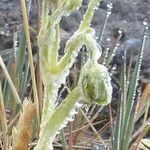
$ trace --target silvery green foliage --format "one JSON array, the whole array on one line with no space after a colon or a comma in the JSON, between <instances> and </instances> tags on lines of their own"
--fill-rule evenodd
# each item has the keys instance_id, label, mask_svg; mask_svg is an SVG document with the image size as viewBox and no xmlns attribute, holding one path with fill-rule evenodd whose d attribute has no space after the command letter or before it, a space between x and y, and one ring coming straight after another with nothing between
<instances>
[{"instance_id":1,"label":"silvery green foliage","mask_svg":"<svg viewBox=\"0 0 150 150\"><path fill-rule=\"evenodd\" d=\"M62 16L68 15L76 9L78 9L81 4L82 0L43 0L43 6L41 22L41 28L38 37L38 42L40 50L40 62L41 66L42 76L44 87L44 98L42 116L41 126L41 130L39 136L39 140L35 150L52 150L52 143L56 135L62 128L66 126L68 122L73 120L74 116L78 112L78 108L81 107L81 103L75 103L80 99L85 102L90 104L93 100L99 104L104 105L110 103L112 89L110 87L110 79L106 68L96 63L98 59L101 55L101 48L96 41L95 35L95 31L90 27L90 23L94 13L94 11L97 7L100 0L91 0L89 3L88 8L78 29L66 43L65 52L64 56L59 60L58 59L59 41L60 43L59 30L59 23ZM96 73L97 80L100 79L100 81L94 85L94 89L91 93L94 95L89 94L91 95L87 102L86 96L82 95L84 87L81 88L80 86L85 86L81 83L81 78L80 78L79 87L77 87L71 92L57 108L55 108L55 101L57 98L58 90L62 83L64 83L66 78L69 74L69 70L73 64L78 53L83 44L85 44L88 51L89 57L91 63L87 62L87 63L84 67L82 72L87 72L85 68L87 64L88 65L95 70L94 74ZM89 74L87 79L92 81L90 83L94 84L92 76ZM90 93L90 89L87 89L87 95ZM82 73L82 81L85 75ZM49 16L49 9L51 10L51 14ZM109 89L105 88L108 84ZM100 77L97 76L100 75Z\"/></svg>"},{"instance_id":2,"label":"silvery green foliage","mask_svg":"<svg viewBox=\"0 0 150 150\"><path fill-rule=\"evenodd\" d=\"M66 15L69 14L80 7L82 0L49 0L50 7L52 11L60 10L62 15Z\"/></svg>"},{"instance_id":3,"label":"silvery green foliage","mask_svg":"<svg viewBox=\"0 0 150 150\"><path fill-rule=\"evenodd\" d=\"M80 77L79 80L79 86L81 94L85 99L87 102L88 103L90 102L88 101L95 102L100 105L106 105L111 102L112 92L111 79L108 72L107 68L103 65L96 63L92 60L88 60L88 61L83 67L81 71Z\"/></svg>"}]
</instances>

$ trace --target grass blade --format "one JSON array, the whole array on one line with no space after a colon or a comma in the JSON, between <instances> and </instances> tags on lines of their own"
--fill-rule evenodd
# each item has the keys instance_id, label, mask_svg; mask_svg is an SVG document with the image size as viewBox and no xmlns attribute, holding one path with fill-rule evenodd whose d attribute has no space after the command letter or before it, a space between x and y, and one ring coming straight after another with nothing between
<instances>
[{"instance_id":1,"label":"grass blade","mask_svg":"<svg viewBox=\"0 0 150 150\"><path fill-rule=\"evenodd\" d=\"M8 72L5 65L1 56L0 57L0 65L2 68L5 78L7 79L13 94L15 98L17 103L21 105L22 105L21 99L20 98L14 85Z\"/></svg>"},{"instance_id":2,"label":"grass blade","mask_svg":"<svg viewBox=\"0 0 150 150\"><path fill-rule=\"evenodd\" d=\"M39 108L38 96L37 92L37 88L35 76L34 67L32 55L31 41L30 40L29 26L27 14L26 5L24 0L21 0L21 6L23 18L23 22L25 31L26 39L28 50L29 59L29 63L31 74L32 83L33 89L34 102L36 107L37 120L37 124L39 128L40 123L40 119Z\"/></svg>"},{"instance_id":3,"label":"grass blade","mask_svg":"<svg viewBox=\"0 0 150 150\"><path fill-rule=\"evenodd\" d=\"M128 147L130 140L133 127L134 122L133 121L134 116L133 107L135 99L136 90L138 82L140 70L143 54L146 38L145 33L144 31L144 34L142 46L138 55L138 59L137 59L135 67L131 80L129 87L128 96L127 95L126 110L125 121L126 125L124 132L124 138L122 147L123 145L123 150L126 150Z\"/></svg>"}]
</instances>

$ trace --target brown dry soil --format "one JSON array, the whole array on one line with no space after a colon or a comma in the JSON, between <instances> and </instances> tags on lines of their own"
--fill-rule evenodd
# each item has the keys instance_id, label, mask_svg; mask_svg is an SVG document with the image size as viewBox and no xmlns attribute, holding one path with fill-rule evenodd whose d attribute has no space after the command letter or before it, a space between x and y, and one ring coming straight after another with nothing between
<instances>
[{"instance_id":1,"label":"brown dry soil","mask_svg":"<svg viewBox=\"0 0 150 150\"><path fill-rule=\"evenodd\" d=\"M136 55L141 47L143 36L144 29L143 22L146 18L150 23L150 0L126 0L122 1L116 0L112 1L113 5L112 14L110 15L102 40L101 45L105 51L107 45L106 38L110 38L113 44L114 38L117 34L117 30L118 28L124 31L125 35L121 40L121 44L117 52L115 60L117 65L121 62L120 59L123 54L124 48L125 46L127 50L127 57L130 57L132 52ZM22 20L21 17L20 4L18 0L1 0L0 3L0 50L12 49L13 45L13 35L16 30L18 25L20 25ZM84 0L82 7L80 10L73 13L68 17L63 17L61 21L62 35L62 39L61 46L63 47L66 40L78 27L84 13L87 7L88 0ZM107 4L111 1L105 0L100 2L101 4L96 12L92 21L91 26L95 28L98 37L100 34L106 17L107 9ZM147 34L148 37L146 41L145 48L144 57L142 65L142 75L141 79L145 82L150 82L150 33L148 29ZM32 4L29 21L33 26L36 22L36 9L35 4L33 1ZM62 55L63 51L61 47L60 53Z\"/></svg>"}]
</instances>

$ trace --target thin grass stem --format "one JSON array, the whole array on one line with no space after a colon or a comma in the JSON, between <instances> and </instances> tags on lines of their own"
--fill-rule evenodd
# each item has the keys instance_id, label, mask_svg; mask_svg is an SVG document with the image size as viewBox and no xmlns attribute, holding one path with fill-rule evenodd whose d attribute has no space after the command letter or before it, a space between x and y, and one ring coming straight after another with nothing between
<instances>
[{"instance_id":1,"label":"thin grass stem","mask_svg":"<svg viewBox=\"0 0 150 150\"><path fill-rule=\"evenodd\" d=\"M6 150L7 150L8 143L7 128L6 113L5 109L3 96L2 92L1 81L0 84L0 115L1 113L0 118L2 126L3 138L3 149Z\"/></svg>"},{"instance_id":2,"label":"thin grass stem","mask_svg":"<svg viewBox=\"0 0 150 150\"><path fill-rule=\"evenodd\" d=\"M11 78L5 65L1 56L0 54L0 65L3 71L5 77L8 81L9 84L12 91L12 93L15 99L18 104L22 105L21 99L20 98L15 87L13 82Z\"/></svg>"},{"instance_id":3,"label":"thin grass stem","mask_svg":"<svg viewBox=\"0 0 150 150\"><path fill-rule=\"evenodd\" d=\"M93 125L88 118L82 109L80 109L80 110L82 114L85 118L86 120L89 124L91 128L94 132L98 138L106 148L107 146L107 145L100 136Z\"/></svg>"},{"instance_id":4,"label":"thin grass stem","mask_svg":"<svg viewBox=\"0 0 150 150\"><path fill-rule=\"evenodd\" d=\"M62 128L61 132L62 142L63 150L67 150L66 144L67 146L66 141L64 131Z\"/></svg>"},{"instance_id":5,"label":"thin grass stem","mask_svg":"<svg viewBox=\"0 0 150 150\"><path fill-rule=\"evenodd\" d=\"M39 108L39 104L37 90L35 75L34 68L33 60L32 55L32 51L30 37L29 29L29 25L28 20L26 7L25 0L21 0L21 7L23 19L23 23L25 31L27 45L28 49L29 59L29 63L31 74L32 84L33 88L34 102L36 108L37 122L38 128L40 124L40 119Z\"/></svg>"}]
</instances>

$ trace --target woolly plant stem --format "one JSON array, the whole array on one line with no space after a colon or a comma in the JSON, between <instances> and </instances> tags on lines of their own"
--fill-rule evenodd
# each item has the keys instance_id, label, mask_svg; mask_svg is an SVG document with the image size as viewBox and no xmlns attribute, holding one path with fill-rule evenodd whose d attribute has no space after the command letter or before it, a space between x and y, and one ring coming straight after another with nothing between
<instances>
[{"instance_id":1,"label":"woolly plant stem","mask_svg":"<svg viewBox=\"0 0 150 150\"><path fill-rule=\"evenodd\" d=\"M44 24L43 21L41 27L38 37L38 42L40 50L40 61L41 68L44 87L44 102L42 116L41 128L38 145L35 149L42 150L52 149L52 143L54 139L57 132L63 128L66 123L68 116L72 117L76 112L72 112L76 108L75 104L76 100L80 97L80 93L78 87L74 89L60 105L55 109L55 102L57 95L58 89L62 83L64 83L66 78L69 73L69 70L73 64L78 53L82 45L85 43L89 52L89 58L93 60L93 62L97 62L97 61L101 54L101 50L94 37L95 35L94 29L90 28L90 23L94 13L95 6L100 0L91 0L89 4L88 8L84 16L84 19L79 28L66 44L65 54L59 62L58 59L58 54L60 38L59 35L59 24L61 16L72 12L80 4L81 0L76 0L68 1L64 0L60 1L50 1L44 0L43 3L43 14L48 12L47 11L48 6L45 6L46 3L53 6L51 15L46 14L42 21L44 20Z\"/></svg>"},{"instance_id":2,"label":"woolly plant stem","mask_svg":"<svg viewBox=\"0 0 150 150\"><path fill-rule=\"evenodd\" d=\"M77 86L75 89L70 92L70 93L64 100L56 109L51 116L52 117L47 118L47 121L45 123L45 127L43 128L41 128L40 137L38 144L35 149L36 150L46 150L50 149L51 150L50 145L52 145L52 143L55 137L57 131L58 132L62 127L66 126L66 119L70 114L71 116L70 111L71 113L73 109L74 111L75 102L80 98L80 94L79 89Z\"/></svg>"},{"instance_id":3,"label":"woolly plant stem","mask_svg":"<svg viewBox=\"0 0 150 150\"><path fill-rule=\"evenodd\" d=\"M59 20L55 19L57 18L56 16L52 14L45 22L45 23L41 28L40 32L38 36L38 42L40 50L41 66L43 79L44 87L47 87L47 83L52 85L56 82L57 85L58 83L58 88L53 88L51 85L52 91L57 91L62 82L53 80L53 76L58 76L58 77L64 74L62 78L63 78L64 81L65 79L68 74L64 72L68 72L70 67L71 67L75 59L75 56L73 56L73 53L77 53L74 55L77 55L80 48L84 43L90 47L92 44L92 48L88 48L92 51L94 48L95 52L99 51L98 47L97 49L96 40L91 36L94 36L93 31L89 26L86 27L84 32L76 32L71 39L67 42L66 47L66 52L64 56L61 60L60 62L57 62L59 43L59 28L58 24ZM55 97L53 100L45 95L44 97L46 97L47 101L50 101L49 99L53 102L43 102L47 104L43 107L44 110L48 107L50 108L48 109L54 108ZM91 8L95 6L91 3L94 1L92 0L90 4L89 3L90 7L90 11L94 11ZM90 16L89 18L85 17L85 19L91 20ZM92 42L89 42L91 41L86 39L90 38ZM87 11L89 15L89 10L87 10ZM51 115L50 111L48 114ZM46 103L52 103L50 104L46 105L48 104ZM96 1L94 0L95 5ZM45 111L43 111L43 112L47 112ZM84 25L84 20L83 23Z\"/></svg>"},{"instance_id":4,"label":"woolly plant stem","mask_svg":"<svg viewBox=\"0 0 150 150\"><path fill-rule=\"evenodd\" d=\"M54 86L51 86L54 84L46 84L44 88L44 97L43 106L43 110L42 115L43 113L42 118L41 129L43 128L45 123L44 123L47 119L48 118L49 118L52 113L53 113L55 108L54 105L53 101L56 99L57 95L57 88L54 88Z\"/></svg>"},{"instance_id":5,"label":"woolly plant stem","mask_svg":"<svg viewBox=\"0 0 150 150\"><path fill-rule=\"evenodd\" d=\"M98 6L100 1L102 0L91 0L89 3L88 8L85 14L84 13L83 22L80 24L79 29L80 31L84 30L89 26L90 28L90 24L94 14L94 9L97 9Z\"/></svg>"}]
</instances>

